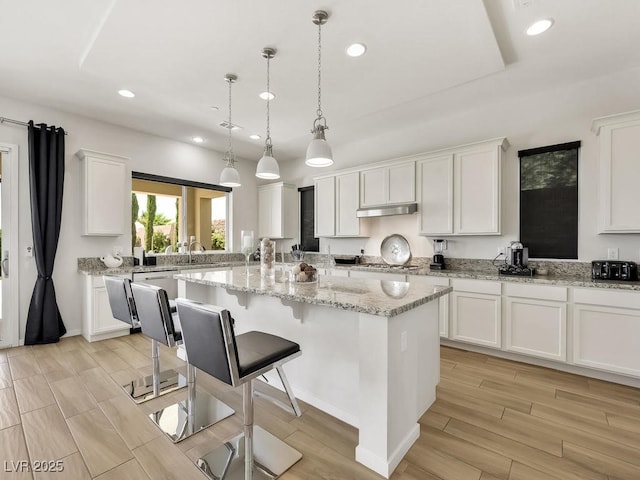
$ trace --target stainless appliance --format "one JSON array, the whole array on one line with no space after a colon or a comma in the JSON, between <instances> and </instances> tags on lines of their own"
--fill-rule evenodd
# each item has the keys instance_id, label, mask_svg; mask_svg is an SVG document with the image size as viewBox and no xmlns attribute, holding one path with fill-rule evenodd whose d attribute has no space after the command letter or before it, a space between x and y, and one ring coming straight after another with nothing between
<instances>
[{"instance_id":1,"label":"stainless appliance","mask_svg":"<svg viewBox=\"0 0 640 480\"><path fill-rule=\"evenodd\" d=\"M365 208L361 208L356 211L356 216L357 218L386 216L412 214L417 211L417 203L410 203L408 204L401 204L386 206L381 206Z\"/></svg>"},{"instance_id":2,"label":"stainless appliance","mask_svg":"<svg viewBox=\"0 0 640 480\"><path fill-rule=\"evenodd\" d=\"M533 276L535 273L535 268L528 267L528 248L524 247L522 243L518 241L512 241L510 245L507 249L507 253L504 265L499 267L499 275L525 276Z\"/></svg>"},{"instance_id":3,"label":"stainless appliance","mask_svg":"<svg viewBox=\"0 0 640 480\"><path fill-rule=\"evenodd\" d=\"M437 239L433 239L433 248L434 252L432 264L431 262L430 267L431 270L441 270L445 269L445 263L444 259L443 252L447 250L447 240Z\"/></svg>"},{"instance_id":4,"label":"stainless appliance","mask_svg":"<svg viewBox=\"0 0 640 480\"><path fill-rule=\"evenodd\" d=\"M611 280L615 280L634 281L638 280L637 263L630 261L620 261L598 260L592 262L592 279L596 280L600 279Z\"/></svg>"},{"instance_id":5,"label":"stainless appliance","mask_svg":"<svg viewBox=\"0 0 640 480\"><path fill-rule=\"evenodd\" d=\"M164 289L167 293L168 298L173 300L177 297L178 291L177 280L172 277L176 274L179 273L177 269L164 269L166 270L151 272L132 272L132 282L138 282L157 286Z\"/></svg>"}]
</instances>

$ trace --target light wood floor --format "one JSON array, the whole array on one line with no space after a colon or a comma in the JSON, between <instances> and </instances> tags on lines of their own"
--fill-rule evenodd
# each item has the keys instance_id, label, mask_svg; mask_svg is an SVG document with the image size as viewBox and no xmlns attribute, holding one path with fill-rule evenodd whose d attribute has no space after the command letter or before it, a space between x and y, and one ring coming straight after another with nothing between
<instances>
[{"instance_id":1,"label":"light wood floor","mask_svg":"<svg viewBox=\"0 0 640 480\"><path fill-rule=\"evenodd\" d=\"M478 354L442 347L441 379L436 402L421 420L421 436L391 478L395 480L539 480L599 480L640 479L640 390ZM192 461L236 434L241 428L241 393L220 384L204 374L198 376L198 385L232 406L239 413L174 446L149 420L146 414L183 396L183 392L137 406L120 390L119 383L143 374L150 374L149 342L140 334L100 342L88 343L81 337L64 338L59 344L0 350L0 463L0 478L33 478L31 473L10 473L12 461L63 460L64 473L35 473L35 479L204 479ZM295 418L260 398L256 399L256 422L303 452L304 458L283 476L283 480L346 479L382 479L354 461L357 430L303 403L303 417ZM184 367L169 349L162 349L163 367Z\"/></svg>"}]
</instances>

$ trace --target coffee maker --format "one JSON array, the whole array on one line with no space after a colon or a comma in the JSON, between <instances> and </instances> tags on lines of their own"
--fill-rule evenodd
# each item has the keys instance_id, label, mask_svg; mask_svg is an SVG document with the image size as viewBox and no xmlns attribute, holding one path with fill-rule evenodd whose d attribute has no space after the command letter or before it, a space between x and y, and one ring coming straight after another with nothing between
<instances>
[{"instance_id":1,"label":"coffee maker","mask_svg":"<svg viewBox=\"0 0 640 480\"><path fill-rule=\"evenodd\" d=\"M535 274L535 269L528 267L528 248L524 247L522 243L518 241L512 241L510 245L507 249L507 253L504 265L499 267L499 275L532 276Z\"/></svg>"},{"instance_id":2,"label":"coffee maker","mask_svg":"<svg viewBox=\"0 0 640 480\"><path fill-rule=\"evenodd\" d=\"M437 239L433 239L433 248L434 252L433 259L432 263L430 263L430 270L441 270L445 269L445 263L444 259L443 252L447 250L447 240Z\"/></svg>"}]
</instances>

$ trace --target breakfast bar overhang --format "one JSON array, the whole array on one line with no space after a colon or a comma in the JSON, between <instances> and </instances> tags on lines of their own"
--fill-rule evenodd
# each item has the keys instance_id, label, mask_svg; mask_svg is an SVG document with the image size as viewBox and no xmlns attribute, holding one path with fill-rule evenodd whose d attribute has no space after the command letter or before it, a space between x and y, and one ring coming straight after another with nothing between
<instances>
[{"instance_id":1,"label":"breakfast bar overhang","mask_svg":"<svg viewBox=\"0 0 640 480\"><path fill-rule=\"evenodd\" d=\"M258 330L282 336L300 344L303 355L287 364L286 372L294 392L298 398L358 428L359 434L355 457L358 462L388 478L420 434L419 419L435 400L436 385L439 381L439 344L438 317L439 301L451 291L451 287L435 287L418 276L409 276L409 282L352 278L319 274L316 282L304 283L291 282L278 271L275 278L261 277L259 268L230 267L213 271L175 275L179 281L178 296L224 307L230 311L238 334L252 330ZM280 385L274 376L273 385Z\"/></svg>"}]
</instances>

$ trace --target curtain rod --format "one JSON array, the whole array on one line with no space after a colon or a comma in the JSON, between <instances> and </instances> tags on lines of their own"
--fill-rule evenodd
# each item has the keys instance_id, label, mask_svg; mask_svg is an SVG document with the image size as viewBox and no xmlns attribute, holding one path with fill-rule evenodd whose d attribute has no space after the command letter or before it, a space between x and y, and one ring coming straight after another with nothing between
<instances>
[{"instance_id":1,"label":"curtain rod","mask_svg":"<svg viewBox=\"0 0 640 480\"><path fill-rule=\"evenodd\" d=\"M4 117L0 117L0 124L5 123L10 123L23 126L27 126L29 125L28 123ZM65 135L68 135L68 132L65 131Z\"/></svg>"}]
</instances>

